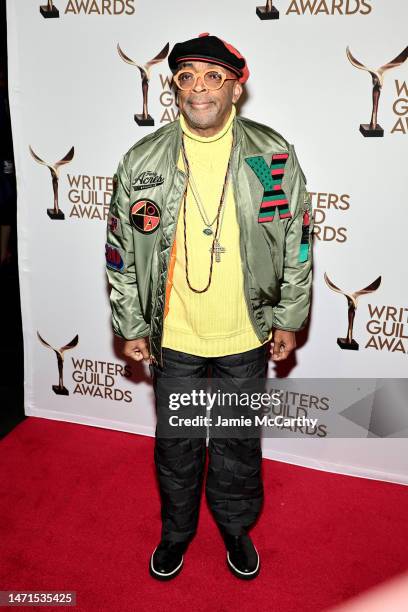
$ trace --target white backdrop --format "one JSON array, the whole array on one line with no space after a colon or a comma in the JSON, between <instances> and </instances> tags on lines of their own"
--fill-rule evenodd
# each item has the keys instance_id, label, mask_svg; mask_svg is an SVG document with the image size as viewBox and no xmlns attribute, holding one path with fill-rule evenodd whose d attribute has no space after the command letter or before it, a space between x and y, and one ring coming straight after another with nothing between
<instances>
[{"instance_id":1,"label":"white backdrop","mask_svg":"<svg viewBox=\"0 0 408 612\"><path fill-rule=\"evenodd\" d=\"M408 61L385 73L378 118L385 136L365 139L359 131L359 125L370 121L372 88L370 73L355 68L346 57L346 46L362 64L376 68L394 59L407 45L408 6L405 1L282 1L274 3L280 11L280 19L260 21L255 12L257 0L209 0L193 6L186 0L148 2L144 0L55 0L59 18L44 18L39 11L40 0L8 0L9 85L18 187L18 235L25 356L25 414L151 435L154 431L153 393L146 365L133 366L130 377L110 328L110 313L104 267L105 226L113 173L121 156L134 142L177 116L169 88L167 60L153 67L149 93L149 111L155 120L155 127L138 127L132 116L142 111L141 79L138 69L124 62L117 53L117 42L128 56L142 65L165 47L207 31L232 43L246 57L251 73L241 114L273 127L294 144L311 192L315 218L314 287L311 323L307 333L299 336L295 360L283 374L296 378L327 377L406 378L408 349L408 300L406 266L406 231L408 220L406 168L408 129ZM408 447L405 438L366 439L366 430L357 426L361 439L304 438L264 439L264 456L324 470L408 483ZM359 297L353 332L360 350L341 350L335 341L347 331L347 303L345 297L329 289L324 280L324 271L343 291L352 292L364 288L381 275L381 284L375 292ZM46 211L54 205L50 170L33 159L28 147L49 164L61 159L74 147L73 160L60 168L59 205L66 219L51 220ZM53 347L60 348L78 336L78 344L64 353L64 385L70 395L56 395L51 388L58 383L57 357L39 341L37 331ZM277 375L271 360L270 377ZM332 11L332 4L343 7Z\"/></svg>"}]
</instances>

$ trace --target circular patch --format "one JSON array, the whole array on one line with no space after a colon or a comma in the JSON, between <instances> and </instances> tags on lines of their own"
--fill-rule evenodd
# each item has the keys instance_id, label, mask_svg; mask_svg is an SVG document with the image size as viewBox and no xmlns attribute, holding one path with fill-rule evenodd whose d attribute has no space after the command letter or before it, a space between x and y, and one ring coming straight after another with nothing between
<instances>
[{"instance_id":1,"label":"circular patch","mask_svg":"<svg viewBox=\"0 0 408 612\"><path fill-rule=\"evenodd\" d=\"M142 199L137 201L131 206L130 213L130 220L133 226L140 232L146 234L154 232L158 227L160 223L160 210L156 203L148 199Z\"/></svg>"}]
</instances>

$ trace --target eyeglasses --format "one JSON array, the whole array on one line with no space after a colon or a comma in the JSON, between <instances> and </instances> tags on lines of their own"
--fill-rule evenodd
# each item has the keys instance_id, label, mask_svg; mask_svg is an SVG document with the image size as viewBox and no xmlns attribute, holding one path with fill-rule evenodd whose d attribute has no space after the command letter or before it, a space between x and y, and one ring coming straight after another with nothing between
<instances>
[{"instance_id":1,"label":"eyeglasses","mask_svg":"<svg viewBox=\"0 0 408 612\"><path fill-rule=\"evenodd\" d=\"M202 77L202 80L207 89L212 90L220 89L226 80L238 80L235 78L228 78L224 72L219 70L209 69L199 72L195 72L188 69L182 69L172 77L179 89L187 91L193 89L196 85L198 77Z\"/></svg>"}]
</instances>

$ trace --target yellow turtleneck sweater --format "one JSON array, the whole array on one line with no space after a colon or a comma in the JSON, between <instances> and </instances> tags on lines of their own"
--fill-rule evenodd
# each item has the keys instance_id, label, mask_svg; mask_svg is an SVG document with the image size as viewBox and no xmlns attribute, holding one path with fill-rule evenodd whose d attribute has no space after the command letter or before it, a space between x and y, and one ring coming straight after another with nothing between
<instances>
[{"instance_id":1,"label":"yellow turtleneck sweater","mask_svg":"<svg viewBox=\"0 0 408 612\"><path fill-rule=\"evenodd\" d=\"M216 263L214 254L212 281L208 290L200 294L195 293L188 287L185 270L183 203L180 208L175 239L169 266L162 346L191 354L208 357L222 356L243 352L260 346L261 342L256 335L249 318L243 290L243 275L239 245L239 230L230 178L223 207L225 207L219 241L225 252L221 253L221 261ZM227 123L215 136L201 137L190 131L182 115L180 121L184 136L186 153L192 175L207 217L211 222L216 218L232 143L232 126L236 111L234 105ZM211 257L210 250L214 236L203 234L204 224L190 186L187 191L186 212L188 268L190 284L197 289L203 289L208 283ZM181 152L177 167L185 171ZM216 222L211 227L215 232Z\"/></svg>"}]
</instances>

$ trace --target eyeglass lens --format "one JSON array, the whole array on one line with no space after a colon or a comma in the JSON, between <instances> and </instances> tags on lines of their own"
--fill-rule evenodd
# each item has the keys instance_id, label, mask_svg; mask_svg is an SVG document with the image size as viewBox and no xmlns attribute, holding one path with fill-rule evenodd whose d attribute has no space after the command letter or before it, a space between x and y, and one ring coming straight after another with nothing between
<instances>
[{"instance_id":1,"label":"eyeglass lens","mask_svg":"<svg viewBox=\"0 0 408 612\"><path fill-rule=\"evenodd\" d=\"M210 70L200 75L204 77L203 78L205 84L208 89L218 89L222 84L224 80L224 76L221 72L214 70ZM196 73L186 70L182 71L178 74L178 80L179 86L183 89L190 89L194 86L196 79Z\"/></svg>"}]
</instances>

